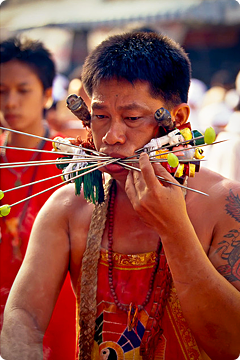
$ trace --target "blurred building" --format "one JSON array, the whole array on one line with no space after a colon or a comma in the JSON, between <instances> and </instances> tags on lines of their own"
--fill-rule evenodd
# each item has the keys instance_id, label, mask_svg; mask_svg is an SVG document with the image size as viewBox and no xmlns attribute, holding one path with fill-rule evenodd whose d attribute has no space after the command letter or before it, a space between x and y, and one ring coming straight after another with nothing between
<instances>
[{"instance_id":1,"label":"blurred building","mask_svg":"<svg viewBox=\"0 0 240 360\"><path fill-rule=\"evenodd\" d=\"M68 76L74 69L83 63L86 56L93 47L109 34L143 26L151 27L156 30L170 36L182 44L188 53L192 62L193 72L193 77L203 81L210 87L213 75L224 70L225 74L224 82L231 87L240 68L240 8L239 1L233 0L6 0L0 5L1 39L17 33L23 33L43 41L53 52L57 60L59 72Z\"/></svg>"}]
</instances>

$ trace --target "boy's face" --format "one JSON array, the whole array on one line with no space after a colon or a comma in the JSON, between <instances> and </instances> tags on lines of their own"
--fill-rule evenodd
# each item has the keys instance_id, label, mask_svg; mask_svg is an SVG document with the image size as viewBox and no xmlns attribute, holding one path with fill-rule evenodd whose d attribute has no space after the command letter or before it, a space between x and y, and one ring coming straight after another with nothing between
<instances>
[{"instance_id":1,"label":"boy's face","mask_svg":"<svg viewBox=\"0 0 240 360\"><path fill-rule=\"evenodd\" d=\"M0 83L0 107L5 119L11 128L21 131L30 131L42 121L43 115L43 110L46 104L48 98L41 82L37 76L29 66L16 60L13 60L0 65L1 76Z\"/></svg>"},{"instance_id":2,"label":"boy's face","mask_svg":"<svg viewBox=\"0 0 240 360\"><path fill-rule=\"evenodd\" d=\"M157 136L158 130L158 126L154 116L156 110L165 105L162 101L152 97L149 91L149 86L147 82L138 81L133 85L129 82L125 80L113 80L102 80L98 86L94 89L92 97L92 115L91 126L94 143L98 151L103 152L110 156L123 158L133 155L136 150L142 147L146 144L153 138ZM105 166L104 170L115 177L126 176L128 171L116 164Z\"/></svg>"}]
</instances>

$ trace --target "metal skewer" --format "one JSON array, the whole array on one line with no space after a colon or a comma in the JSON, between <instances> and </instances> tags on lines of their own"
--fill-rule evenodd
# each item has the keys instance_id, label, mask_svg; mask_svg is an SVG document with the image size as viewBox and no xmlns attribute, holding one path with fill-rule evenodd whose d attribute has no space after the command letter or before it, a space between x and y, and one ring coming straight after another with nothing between
<instances>
[{"instance_id":1,"label":"metal skewer","mask_svg":"<svg viewBox=\"0 0 240 360\"><path fill-rule=\"evenodd\" d=\"M31 161L22 162L4 163L0 163L0 169L14 168L18 168L27 166L31 166L52 165L56 165L60 164L73 163L90 162L96 163L100 161L106 161L106 157L100 157L92 156L94 157L89 157L85 158L85 157L74 159L67 159L61 158L54 160ZM138 163L140 159L131 159L125 158L127 159L121 159L122 162L127 163ZM158 163L167 162L167 159L150 158L150 162L153 163L157 162ZM181 160L180 158L180 162L184 163L196 161L193 159L185 159ZM204 159L195 159L198 161L207 161ZM107 159L110 158L111 157L107 157Z\"/></svg>"},{"instance_id":2,"label":"metal skewer","mask_svg":"<svg viewBox=\"0 0 240 360\"><path fill-rule=\"evenodd\" d=\"M168 160L164 158L165 159L160 159L152 157L148 160L152 163L161 163L168 162ZM194 158L190 159L179 159L179 162L184 163L199 161L207 161L204 159L197 159ZM127 164L128 163L137 163L139 162L139 158L133 159L125 158L127 159L122 159L123 162ZM159 156L158 154L157 156Z\"/></svg>"},{"instance_id":3,"label":"metal skewer","mask_svg":"<svg viewBox=\"0 0 240 360\"><path fill-rule=\"evenodd\" d=\"M38 138L49 141L69 146L87 151L98 155L94 156L89 154L83 157L81 154L75 154L64 152L41 150L26 148L21 148L5 146L0 146L0 148L16 149L18 150L27 151L42 152L61 155L74 156L74 159L60 159L55 161L49 160L28 162L29 166L70 163L87 162L95 162L95 163L84 168L89 170L70 179L62 182L54 186L49 188L11 205L9 205L10 207L16 205L33 197L41 194L58 186L60 186L68 182L100 168L114 162L118 163L127 169L134 170L141 172L140 169L126 163L131 162L139 162L139 155L137 154L124 159L112 158L103 153L90 149L85 149L84 147L71 144L52 139L50 139L6 128L0 127L0 129ZM161 156L166 155L184 150L184 151L196 148L215 144L226 141L225 139L221 141L216 141L211 144L194 145L188 148L171 150L157 155L149 155L150 162L167 162L167 159L156 158ZM169 181L158 175L156 176L159 180L192 191L208 196L208 194L188 187L180 184ZM57 175L28 184L26 184L16 188L6 190L6 192L55 178L63 175L58 173ZM17 167L26 166L26 162L20 162L16 163L5 163L4 165L0 165L0 168ZM149 154L160 150L165 150L173 145L169 145L154 149L145 151ZM199 136L199 137L176 144L176 146L194 141L198 139L204 138L204 136ZM181 162L193 162L195 159L182 159ZM81 170L77 169L66 173L66 175ZM145 148L142 148L135 151L138 153ZM104 161L97 166L96 162ZM197 162L203 159L196 159Z\"/></svg>"},{"instance_id":4,"label":"metal skewer","mask_svg":"<svg viewBox=\"0 0 240 360\"><path fill-rule=\"evenodd\" d=\"M65 145L76 148L79 148L79 146L63 142L62 142L58 140L51 139L44 137L28 133L11 129L3 127L0 126L0 129L6 131L13 132L19 134L28 136L36 138L47 141L52 142L54 142L60 144ZM80 147L85 151L91 151L91 152L96 154L96 155L100 154L103 155L103 153L101 153L96 150L88 149L89 148Z\"/></svg>"},{"instance_id":5,"label":"metal skewer","mask_svg":"<svg viewBox=\"0 0 240 360\"><path fill-rule=\"evenodd\" d=\"M178 152L182 150L182 151L186 151L197 148L206 146L210 146L216 144L227 141L227 138L226 140L216 141L210 144L206 144L206 143L199 146L200 145L195 145L188 148L178 149L172 150L155 155L148 156L151 157L149 158L157 156L168 155L169 153L173 153ZM159 148L152 150L147 151L145 152L150 153L154 151L162 150L161 146L160 148ZM176 147L178 145L177 143Z\"/></svg>"},{"instance_id":6,"label":"metal skewer","mask_svg":"<svg viewBox=\"0 0 240 360\"><path fill-rule=\"evenodd\" d=\"M62 173L46 178L42 179L32 182L25 184L9 189L2 191L3 195L4 194L11 191L21 189L28 186L37 184L38 183L45 182L43 181L51 180L58 177L63 177L61 176L71 174L78 171L81 171L81 169L75 170L77 169L66 172L63 175ZM94 172L97 168L96 164L92 164L92 165L87 166L83 168L84 170L87 169L91 169L92 169L92 167ZM83 171L85 172L81 174L81 176L85 175L87 172ZM67 181L70 182L72 178Z\"/></svg>"},{"instance_id":7,"label":"metal skewer","mask_svg":"<svg viewBox=\"0 0 240 360\"><path fill-rule=\"evenodd\" d=\"M51 187L39 192L28 197L10 205L6 205L10 208L21 203L31 199L48 191L54 189L71 181L87 174L94 171L111 163L119 159L111 159L97 166L93 169L91 169L74 177L73 177L69 180L64 181ZM75 172L77 171L76 169Z\"/></svg>"},{"instance_id":8,"label":"metal skewer","mask_svg":"<svg viewBox=\"0 0 240 360\"><path fill-rule=\"evenodd\" d=\"M42 150L29 148L13 147L9 146L5 146L1 145L0 148L6 149L10 149L24 151L39 152L44 153L55 154L69 156L81 156L83 155L73 153L61 152L50 151L46 150ZM88 151L92 152L92 150L90 149L85 149ZM107 159L111 157L106 156L106 160ZM82 148L85 152L84 148L81 147L81 150ZM98 154L102 155L104 154L100 153ZM90 156L92 155L87 155Z\"/></svg>"},{"instance_id":9,"label":"metal skewer","mask_svg":"<svg viewBox=\"0 0 240 360\"><path fill-rule=\"evenodd\" d=\"M150 150L144 147L141 148L135 151L136 155L132 155L132 156L125 158L127 159L136 158L134 157L139 156L138 152L142 151L145 149L147 154L148 154L155 151L163 150L170 147L176 147L182 144L187 143L193 140L193 139L182 142L180 142L174 145L171 145L165 146ZM166 155L170 153L173 153L178 152L182 150L184 150L184 151L196 148L200 148L204 146L209 146L223 142L228 141L228 139L225 140L217 141L216 141L210 144L195 145L188 148L171 150L166 152L164 152L158 155L151 155L150 157ZM202 138L200 137L196 137L198 138L193 138L195 139Z\"/></svg>"},{"instance_id":10,"label":"metal skewer","mask_svg":"<svg viewBox=\"0 0 240 360\"><path fill-rule=\"evenodd\" d=\"M210 196L209 195L205 193L195 189L190 188L186 186L182 185L181 184L172 182L158 175L155 176L160 180L170 184L173 185L195 192L206 196ZM117 162L124 167L128 169L136 170L136 171L140 172L142 171L138 168L124 163L121 163L121 161Z\"/></svg>"},{"instance_id":11,"label":"metal skewer","mask_svg":"<svg viewBox=\"0 0 240 360\"><path fill-rule=\"evenodd\" d=\"M200 136L199 136L195 138L193 138L189 140L185 140L176 144L176 146L181 145L188 144L186 143L194 142L196 140L203 139L204 137L204 135ZM164 145L166 146L162 146L161 149L166 149L171 147L174 145ZM137 153L144 150L144 147L141 148L135 151ZM203 145L197 145L200 147Z\"/></svg>"},{"instance_id":12,"label":"metal skewer","mask_svg":"<svg viewBox=\"0 0 240 360\"><path fill-rule=\"evenodd\" d=\"M106 161L106 158L102 157L98 158L99 157L94 157L92 158L94 159L82 157L84 158L70 159L66 159L62 158L54 160L48 160L23 162L7 163L1 163L0 165L0 169L23 167L28 166L32 166L51 165L64 164L73 163L90 162L96 163L100 161Z\"/></svg>"}]
</instances>

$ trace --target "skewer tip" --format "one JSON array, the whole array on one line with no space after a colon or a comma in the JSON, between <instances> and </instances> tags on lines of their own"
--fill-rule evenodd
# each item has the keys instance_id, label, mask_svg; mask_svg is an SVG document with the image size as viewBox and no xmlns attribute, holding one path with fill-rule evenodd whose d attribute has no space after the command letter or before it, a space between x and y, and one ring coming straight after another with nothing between
<instances>
[{"instance_id":1,"label":"skewer tip","mask_svg":"<svg viewBox=\"0 0 240 360\"><path fill-rule=\"evenodd\" d=\"M10 205L6 204L1 206L0 207L0 217L7 216L10 212L11 208Z\"/></svg>"},{"instance_id":2,"label":"skewer tip","mask_svg":"<svg viewBox=\"0 0 240 360\"><path fill-rule=\"evenodd\" d=\"M0 192L0 200L4 197L4 193L1 189Z\"/></svg>"}]
</instances>

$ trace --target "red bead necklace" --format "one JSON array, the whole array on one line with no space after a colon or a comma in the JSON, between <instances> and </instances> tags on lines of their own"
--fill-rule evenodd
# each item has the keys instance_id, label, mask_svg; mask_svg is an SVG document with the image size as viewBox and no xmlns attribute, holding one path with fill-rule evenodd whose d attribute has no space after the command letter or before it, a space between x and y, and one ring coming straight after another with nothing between
<instances>
[{"instance_id":1,"label":"red bead necklace","mask_svg":"<svg viewBox=\"0 0 240 360\"><path fill-rule=\"evenodd\" d=\"M108 219L109 223L108 234L108 261L109 267L108 271L109 283L110 290L116 305L120 310L126 312L128 315L128 330L130 331L134 326L135 328L138 318L138 312L144 309L150 300L153 290L154 282L159 264L159 256L161 251L162 245L161 239L159 238L156 254L155 262L150 279L149 284L149 288L145 300L139 305L133 305L131 302L129 306L123 304L119 302L118 297L114 288L113 283L113 210L115 201L116 193L116 183L117 182L113 181L110 191L110 196L108 212Z\"/></svg>"}]
</instances>

